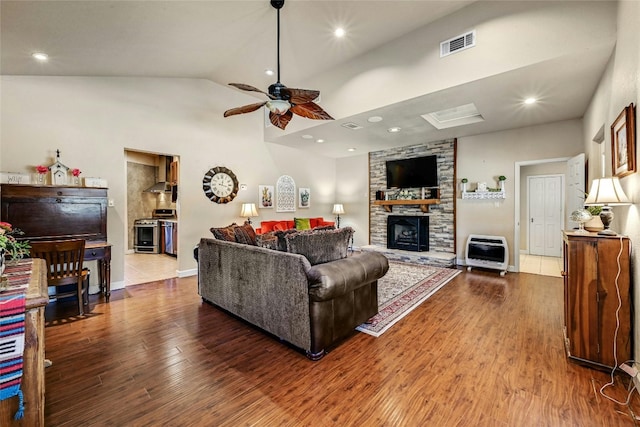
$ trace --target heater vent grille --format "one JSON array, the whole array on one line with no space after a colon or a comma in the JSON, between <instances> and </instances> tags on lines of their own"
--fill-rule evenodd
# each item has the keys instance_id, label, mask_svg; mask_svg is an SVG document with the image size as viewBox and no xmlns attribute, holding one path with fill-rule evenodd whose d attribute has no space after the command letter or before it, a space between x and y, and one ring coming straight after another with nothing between
<instances>
[{"instance_id":1,"label":"heater vent grille","mask_svg":"<svg viewBox=\"0 0 640 427\"><path fill-rule=\"evenodd\" d=\"M441 42L440 47L440 57L444 57L456 52L470 48L475 46L476 42L476 34L475 30L469 32L455 37L445 41Z\"/></svg>"}]
</instances>

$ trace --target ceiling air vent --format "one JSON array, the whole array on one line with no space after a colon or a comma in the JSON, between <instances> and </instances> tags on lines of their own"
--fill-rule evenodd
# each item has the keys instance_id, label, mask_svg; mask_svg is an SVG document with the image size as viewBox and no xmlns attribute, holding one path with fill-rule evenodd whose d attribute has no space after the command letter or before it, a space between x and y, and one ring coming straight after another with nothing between
<instances>
[{"instance_id":1,"label":"ceiling air vent","mask_svg":"<svg viewBox=\"0 0 640 427\"><path fill-rule=\"evenodd\" d=\"M445 41L441 42L440 47L440 57L444 57L456 52L470 48L475 46L476 42L476 34L475 30L469 32L455 37Z\"/></svg>"},{"instance_id":2,"label":"ceiling air vent","mask_svg":"<svg viewBox=\"0 0 640 427\"><path fill-rule=\"evenodd\" d=\"M355 130L362 129L363 127L353 122L348 122L341 124L341 126L350 129Z\"/></svg>"}]
</instances>

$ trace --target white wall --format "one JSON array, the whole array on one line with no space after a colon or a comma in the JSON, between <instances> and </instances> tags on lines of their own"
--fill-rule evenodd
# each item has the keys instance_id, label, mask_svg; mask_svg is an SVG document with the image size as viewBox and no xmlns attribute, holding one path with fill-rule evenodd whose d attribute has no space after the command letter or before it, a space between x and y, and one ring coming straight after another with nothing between
<instances>
[{"instance_id":1,"label":"white wall","mask_svg":"<svg viewBox=\"0 0 640 427\"><path fill-rule=\"evenodd\" d=\"M192 249L202 236L210 236L209 228L242 221L239 215L241 202L258 202L258 184L275 184L278 177L284 174L292 176L298 185L311 187L312 207L292 213L277 213L273 210L261 210L259 219L290 218L296 215L329 217L335 196L335 160L316 156L312 159L299 150L264 143L263 117L260 113L224 118L222 113L231 106L247 104L254 99L206 80L184 79L1 76L0 171L33 172L36 165L53 163L56 148L61 150L61 161L68 166L81 168L84 177L102 177L109 181L109 197L115 204L108 212L108 237L112 245L112 285L114 289L123 286L126 221L126 149L180 155L181 166L178 208L179 224L179 271L189 275L197 267L192 257ZM248 190L240 192L234 202L224 205L213 204L202 192L202 177L209 169L216 166L225 166L233 170L242 184L247 184Z\"/></svg>"},{"instance_id":2,"label":"white wall","mask_svg":"<svg viewBox=\"0 0 640 427\"><path fill-rule=\"evenodd\" d=\"M369 244L369 167L368 154L338 159L336 165L337 169L336 178L336 203L343 203L345 210L345 215L341 216L341 226L349 226L355 229L354 240L354 246L359 247Z\"/></svg>"},{"instance_id":3,"label":"white wall","mask_svg":"<svg viewBox=\"0 0 640 427\"><path fill-rule=\"evenodd\" d=\"M585 116L584 123L584 147L589 156L589 177L600 177L599 145L592 142L592 138L600 127L604 125L606 157L605 162L605 176L611 176L611 139L610 126L622 110L632 102L637 106L640 102L640 34L637 29L640 18L640 1L619 1L618 6L617 24L618 32L616 48ZM640 212L637 205L640 200L640 175L636 172L621 179L621 185L634 204L628 207L613 207L615 218L611 228L630 237L632 248L632 266L638 266L640 261ZM634 341L634 354L640 354L640 321L636 315L633 321ZM640 305L640 274L635 270L632 283L635 307ZM638 145L638 116L636 112L636 145Z\"/></svg>"},{"instance_id":4,"label":"white wall","mask_svg":"<svg viewBox=\"0 0 640 427\"><path fill-rule=\"evenodd\" d=\"M497 187L497 177L503 175L507 177L505 184L507 199L498 201L490 200L480 200L458 199L456 216L457 256L459 260L463 260L466 240L469 234L497 235L506 237L509 247L510 265L514 257L514 232L516 225L514 221L514 199L515 189L514 176L516 162L546 159L554 159L574 156L583 151L582 120L569 120L549 124L460 138L458 139L457 168L458 185L461 178L467 178L471 184L470 189L475 189L475 182L486 182L489 187Z\"/></svg>"}]
</instances>

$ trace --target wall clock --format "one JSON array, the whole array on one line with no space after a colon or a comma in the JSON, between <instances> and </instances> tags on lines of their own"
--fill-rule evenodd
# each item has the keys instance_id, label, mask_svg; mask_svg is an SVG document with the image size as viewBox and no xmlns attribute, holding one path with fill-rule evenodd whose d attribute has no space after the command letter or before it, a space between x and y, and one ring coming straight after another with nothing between
<instances>
[{"instance_id":1,"label":"wall clock","mask_svg":"<svg viewBox=\"0 0 640 427\"><path fill-rule=\"evenodd\" d=\"M237 195L239 187L237 177L230 169L223 167L211 168L204 176L203 181L203 190L206 196L212 201L218 203L227 203L233 200Z\"/></svg>"}]
</instances>

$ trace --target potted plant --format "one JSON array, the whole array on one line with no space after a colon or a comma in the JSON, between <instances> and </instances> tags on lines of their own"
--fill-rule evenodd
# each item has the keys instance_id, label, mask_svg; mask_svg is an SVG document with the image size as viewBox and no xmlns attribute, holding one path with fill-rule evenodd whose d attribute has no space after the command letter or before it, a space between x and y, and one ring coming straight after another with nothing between
<instances>
[{"instance_id":1,"label":"potted plant","mask_svg":"<svg viewBox=\"0 0 640 427\"><path fill-rule=\"evenodd\" d=\"M584 224L584 228L589 231L593 232L597 232L603 230L604 226L600 217L600 214L602 210L602 206L588 206L584 208L592 215L592 219L588 221Z\"/></svg>"},{"instance_id":2,"label":"potted plant","mask_svg":"<svg viewBox=\"0 0 640 427\"><path fill-rule=\"evenodd\" d=\"M6 222L0 222L0 274L4 272L5 264L5 258L12 260L20 259L29 254L30 245L28 241L18 241L15 236L23 235L25 233L16 228L13 228L11 224Z\"/></svg>"},{"instance_id":3,"label":"potted plant","mask_svg":"<svg viewBox=\"0 0 640 427\"><path fill-rule=\"evenodd\" d=\"M507 178L503 175L498 176L499 186L500 191L504 191L504 182L506 179Z\"/></svg>"}]
</instances>

